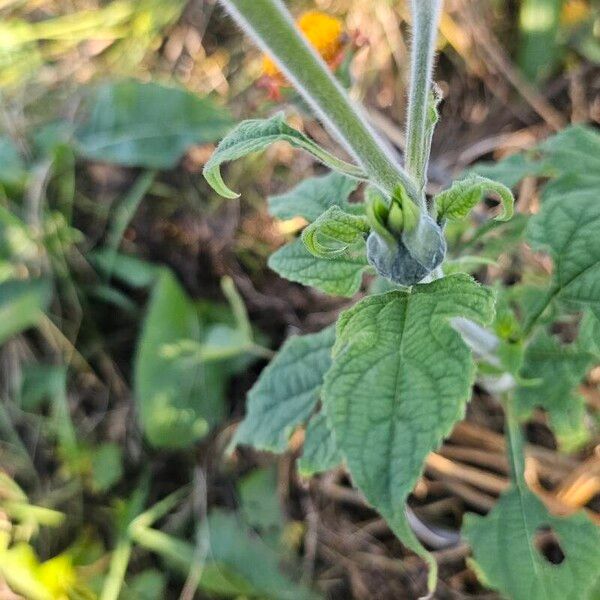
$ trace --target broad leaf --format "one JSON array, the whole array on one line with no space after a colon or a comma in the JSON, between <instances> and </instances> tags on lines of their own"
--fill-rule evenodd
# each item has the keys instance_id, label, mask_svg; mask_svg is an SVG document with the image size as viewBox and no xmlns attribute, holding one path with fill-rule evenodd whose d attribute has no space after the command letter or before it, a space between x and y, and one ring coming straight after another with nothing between
<instances>
[{"instance_id":1,"label":"broad leaf","mask_svg":"<svg viewBox=\"0 0 600 600\"><path fill-rule=\"evenodd\" d=\"M202 338L202 327L194 305L170 272L164 270L158 278L154 287L138 345L135 366L135 391L142 427L150 443L158 447L187 447L207 433L210 427L222 417L224 412L223 397L227 373L217 362L206 366L201 363L183 360L174 350L181 344L189 341L199 343Z\"/></svg>"},{"instance_id":2,"label":"broad leaf","mask_svg":"<svg viewBox=\"0 0 600 600\"><path fill-rule=\"evenodd\" d=\"M364 172L359 168L336 157L328 152L297 130L286 124L283 113L279 113L268 119L256 119L244 121L235 127L219 144L217 148L205 166L203 172L206 179L216 192L227 198L236 198L240 196L225 185L220 172L220 167L222 163L240 158L250 153L260 151L276 141L285 141L312 154L315 158L330 168L350 176L362 179L366 178Z\"/></svg>"},{"instance_id":3,"label":"broad leaf","mask_svg":"<svg viewBox=\"0 0 600 600\"><path fill-rule=\"evenodd\" d=\"M479 163L474 169L476 173L503 183L509 187L513 187L522 179L527 176L541 176L557 178L574 174L589 176L595 175L599 180L600 168L600 134L591 127L584 125L574 125L549 138L533 149L521 154L514 155L497 163Z\"/></svg>"},{"instance_id":4,"label":"broad leaf","mask_svg":"<svg viewBox=\"0 0 600 600\"><path fill-rule=\"evenodd\" d=\"M475 368L470 351L448 321L459 315L485 324L493 318L493 293L478 285L468 275L453 275L428 284L415 286L411 292L394 291L364 299L341 315L338 322L333 364L326 376L322 399L338 445L346 461L354 482L378 511L386 518L394 531L405 544L430 562L430 588L434 587L436 575L434 562L420 545L409 527L405 515L406 500L422 471L427 454L436 449L455 423L463 416L474 378Z\"/></svg>"},{"instance_id":5,"label":"broad leaf","mask_svg":"<svg viewBox=\"0 0 600 600\"><path fill-rule=\"evenodd\" d=\"M324 375L331 363L330 355L334 340L334 327L329 327L318 333L291 337L283 345L277 355L263 371L248 395L247 410L246 416L236 431L232 445L247 444L261 450L276 452L282 452L286 450L289 438L297 426L307 421L318 400Z\"/></svg>"},{"instance_id":6,"label":"broad leaf","mask_svg":"<svg viewBox=\"0 0 600 600\"><path fill-rule=\"evenodd\" d=\"M501 592L504 596L513 600L563 600L567 598L594 600L590 590L598 578L598 565L600 561L600 529L594 526L582 512L566 518L552 516L539 499L526 488L515 486L502 495L493 510L485 517L467 515L462 531L473 550L475 567L485 584ZM561 564L551 564L535 546L535 533L549 527L554 531L565 556Z\"/></svg>"},{"instance_id":7,"label":"broad leaf","mask_svg":"<svg viewBox=\"0 0 600 600\"><path fill-rule=\"evenodd\" d=\"M337 206L346 212L356 214L364 214L364 204L348 202L348 197L356 188L359 183L355 180L334 171L324 176L310 178L303 181L291 190L281 195L272 196L268 199L269 211L273 217L284 220L299 216L304 218L309 222L313 222L331 206Z\"/></svg>"},{"instance_id":8,"label":"broad leaf","mask_svg":"<svg viewBox=\"0 0 600 600\"><path fill-rule=\"evenodd\" d=\"M509 188L502 184L484 177L474 175L464 179L455 181L450 188L438 194L434 199L439 219L460 220L466 218L476 204L489 194L496 195L502 204L502 213L497 216L495 220L506 221L512 217L514 209L514 198Z\"/></svg>"},{"instance_id":9,"label":"broad leaf","mask_svg":"<svg viewBox=\"0 0 600 600\"><path fill-rule=\"evenodd\" d=\"M600 207L597 191L586 189L581 191L575 190L568 194L554 195L545 198L539 213L530 219L527 233L529 241L535 249L549 251L555 266L552 281L546 296L540 300L539 313L552 301L559 300L578 310L588 307L600 318L600 229Z\"/></svg>"},{"instance_id":10,"label":"broad leaf","mask_svg":"<svg viewBox=\"0 0 600 600\"><path fill-rule=\"evenodd\" d=\"M298 470L301 475L305 477L309 477L321 472L329 470L338 466L343 462L343 458L338 450L333 433L327 422L326 416L321 411L311 417L306 430L302 456L298 461Z\"/></svg>"},{"instance_id":11,"label":"broad leaf","mask_svg":"<svg viewBox=\"0 0 600 600\"><path fill-rule=\"evenodd\" d=\"M593 356L580 346L577 342L569 345L561 344L558 339L542 331L530 342L525 351L524 362L519 375L526 383L517 388L515 395L515 404L521 418L530 416L534 408L539 407L548 411L552 427L564 449L573 449L586 440L587 436L583 420L585 413L585 400L575 391L593 362Z\"/></svg>"},{"instance_id":12,"label":"broad leaf","mask_svg":"<svg viewBox=\"0 0 600 600\"><path fill-rule=\"evenodd\" d=\"M11 280L0 283L0 345L12 336L37 324L50 301L51 295L51 289L49 283L44 280Z\"/></svg>"},{"instance_id":13,"label":"broad leaf","mask_svg":"<svg viewBox=\"0 0 600 600\"><path fill-rule=\"evenodd\" d=\"M363 273L368 267L364 251L357 251L331 259L314 257L307 249L300 238L284 246L271 255L268 262L269 267L286 279L308 286L312 286L332 295L351 297L360 289Z\"/></svg>"},{"instance_id":14,"label":"broad leaf","mask_svg":"<svg viewBox=\"0 0 600 600\"><path fill-rule=\"evenodd\" d=\"M136 81L123 81L101 87L93 94L90 119L76 132L77 149L84 157L99 161L157 169L172 169L190 146L215 141L223 135L231 125L231 119L226 110L216 106L209 98L201 98L181 88L169 87L156 83L143 83Z\"/></svg>"},{"instance_id":15,"label":"broad leaf","mask_svg":"<svg viewBox=\"0 0 600 600\"><path fill-rule=\"evenodd\" d=\"M348 253L352 246L364 245L365 236L369 233L370 227L366 217L351 214L346 212L337 206L332 206L304 229L302 235L302 240L309 252L318 258L334 258L342 256Z\"/></svg>"}]
</instances>

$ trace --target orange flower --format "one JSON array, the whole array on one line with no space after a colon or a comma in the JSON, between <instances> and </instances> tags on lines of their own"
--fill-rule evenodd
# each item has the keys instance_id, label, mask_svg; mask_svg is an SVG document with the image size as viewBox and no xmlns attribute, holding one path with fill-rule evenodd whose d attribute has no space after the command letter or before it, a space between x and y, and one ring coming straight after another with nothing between
<instances>
[{"instance_id":1,"label":"orange flower","mask_svg":"<svg viewBox=\"0 0 600 600\"><path fill-rule=\"evenodd\" d=\"M336 68L341 60L344 41L343 26L341 21L324 13L314 10L303 13L295 23L311 45L312 45L331 68ZM287 83L285 78L273 60L269 56L263 55L263 79L260 84L269 90L271 97L275 99L279 98L279 87Z\"/></svg>"}]
</instances>

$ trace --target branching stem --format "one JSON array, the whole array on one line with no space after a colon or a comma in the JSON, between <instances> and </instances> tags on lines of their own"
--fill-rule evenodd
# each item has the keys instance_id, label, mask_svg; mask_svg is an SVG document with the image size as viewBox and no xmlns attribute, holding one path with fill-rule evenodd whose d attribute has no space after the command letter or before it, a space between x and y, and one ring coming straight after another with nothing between
<instances>
[{"instance_id":1,"label":"branching stem","mask_svg":"<svg viewBox=\"0 0 600 600\"><path fill-rule=\"evenodd\" d=\"M418 202L418 189L403 168L398 164L384 143L368 124L361 111L351 100L343 88L332 75L322 59L297 30L288 11L280 0L222 0L223 4L243 29L250 34L257 44L275 60L282 71L325 124L371 177L373 182L390 196L398 184L402 184L412 199Z\"/></svg>"}]
</instances>

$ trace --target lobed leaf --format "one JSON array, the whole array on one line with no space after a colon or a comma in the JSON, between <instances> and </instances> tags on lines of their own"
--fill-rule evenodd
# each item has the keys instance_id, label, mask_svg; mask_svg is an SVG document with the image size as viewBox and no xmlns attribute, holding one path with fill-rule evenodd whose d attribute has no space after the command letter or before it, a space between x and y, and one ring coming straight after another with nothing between
<instances>
[{"instance_id":1,"label":"lobed leaf","mask_svg":"<svg viewBox=\"0 0 600 600\"><path fill-rule=\"evenodd\" d=\"M369 267L364 253L359 250L347 253L334 259L319 258L312 255L300 238L284 246L271 255L268 262L269 267L286 279L308 286L312 286L332 295L350 297L357 293L361 285L363 272Z\"/></svg>"},{"instance_id":2,"label":"lobed leaf","mask_svg":"<svg viewBox=\"0 0 600 600\"><path fill-rule=\"evenodd\" d=\"M460 316L484 323L491 321L493 314L493 294L466 275L453 275L428 284L415 286L411 292L394 291L364 299L341 315L338 322L332 366L325 377L322 400L338 446L346 461L354 482L373 506L387 519L396 534L407 546L428 560L431 566L429 585L433 589L436 576L434 561L419 544L405 518L405 502L422 471L427 454L437 448L457 420L463 416L475 374L475 368L470 351L460 336L450 325L449 319Z\"/></svg>"},{"instance_id":3,"label":"lobed leaf","mask_svg":"<svg viewBox=\"0 0 600 600\"><path fill-rule=\"evenodd\" d=\"M241 444L251 445L257 449L275 452L282 452L286 450L289 438L295 428L307 420L318 401L324 375L331 363L330 355L334 340L334 327L329 327L318 333L291 337L283 345L277 355L263 371L248 395L246 416L238 428L232 441L232 447Z\"/></svg>"},{"instance_id":4,"label":"lobed leaf","mask_svg":"<svg viewBox=\"0 0 600 600\"><path fill-rule=\"evenodd\" d=\"M370 230L369 224L366 217L354 215L346 212L337 206L332 206L303 230L301 238L306 247L313 256L320 258L328 258L339 257L348 253L349 249L357 244L364 243L364 239Z\"/></svg>"},{"instance_id":5,"label":"lobed leaf","mask_svg":"<svg viewBox=\"0 0 600 600\"><path fill-rule=\"evenodd\" d=\"M366 175L361 168L346 162L329 153L296 129L292 128L285 122L283 113L278 113L269 119L254 119L241 122L220 142L215 151L204 167L203 173L206 180L216 192L227 198L236 198L240 196L225 185L220 172L220 167L222 163L240 158L250 153L260 151L276 141L285 141L297 148L303 149L311 154L318 160L330 168L346 175L360 179L365 179Z\"/></svg>"},{"instance_id":6,"label":"lobed leaf","mask_svg":"<svg viewBox=\"0 0 600 600\"><path fill-rule=\"evenodd\" d=\"M514 197L509 188L502 184L487 178L476 175L472 175L464 179L454 182L450 188L443 191L434 197L434 201L439 219L460 220L468 216L473 207L484 198L484 195L493 194L497 196L502 203L503 211L495 219L499 221L507 221L512 217L514 210Z\"/></svg>"},{"instance_id":7,"label":"lobed leaf","mask_svg":"<svg viewBox=\"0 0 600 600\"><path fill-rule=\"evenodd\" d=\"M501 592L504 596L513 600L562 600L566 598L577 598L583 600L593 600L592 588L598 579L597 565L600 561L600 532L582 512L562 519L551 515L539 499L527 489L521 486L514 486L502 495L493 510L485 517L467 514L463 528L463 534L473 549L475 567L486 585ZM550 527L555 533L565 556L561 564L551 564L541 553L535 545L535 533Z\"/></svg>"}]
</instances>

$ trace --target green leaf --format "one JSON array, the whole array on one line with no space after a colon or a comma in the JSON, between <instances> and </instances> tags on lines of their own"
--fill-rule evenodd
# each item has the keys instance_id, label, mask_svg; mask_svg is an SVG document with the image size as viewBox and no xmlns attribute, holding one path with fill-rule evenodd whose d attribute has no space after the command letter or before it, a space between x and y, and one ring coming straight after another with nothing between
<instances>
[{"instance_id":1,"label":"green leaf","mask_svg":"<svg viewBox=\"0 0 600 600\"><path fill-rule=\"evenodd\" d=\"M460 220L466 217L477 203L483 199L485 195L492 194L496 195L502 203L503 211L495 219L499 221L507 221L512 217L514 210L514 198L509 188L502 184L484 177L473 175L464 179L453 182L452 186L434 197L439 219Z\"/></svg>"},{"instance_id":2,"label":"green leaf","mask_svg":"<svg viewBox=\"0 0 600 600\"><path fill-rule=\"evenodd\" d=\"M353 215L344 211L337 206L332 206L303 230L301 238L306 247L312 255L318 258L334 258L346 255L352 246L364 245L365 236L371 230L366 217Z\"/></svg>"},{"instance_id":3,"label":"green leaf","mask_svg":"<svg viewBox=\"0 0 600 600\"><path fill-rule=\"evenodd\" d=\"M473 550L476 570L486 585L501 592L505 597L514 600L562 600L569 598L592 600L591 589L598 577L598 565L600 561L600 529L594 526L582 512L562 519L551 515L539 499L526 488L514 487L503 494L494 508L486 517L466 515L462 531ZM553 530L565 555L564 561L560 564L552 564L543 556L534 543L537 530L549 527Z\"/></svg>"},{"instance_id":4,"label":"green leaf","mask_svg":"<svg viewBox=\"0 0 600 600\"><path fill-rule=\"evenodd\" d=\"M164 269L156 280L138 344L135 366L135 391L142 427L150 443L158 447L182 448L188 446L206 434L211 426L218 422L224 413L223 397L227 376L217 363L206 366L201 363L182 360L174 350L185 341L201 342L201 324L193 304L170 272Z\"/></svg>"},{"instance_id":5,"label":"green leaf","mask_svg":"<svg viewBox=\"0 0 600 600\"><path fill-rule=\"evenodd\" d=\"M453 275L428 284L414 286L411 292L396 291L366 298L342 314L338 321L332 368L326 374L322 397L325 411L342 454L345 458L354 482L373 506L384 516L396 534L406 545L429 561L431 567L429 585L434 588L436 575L434 562L420 545L409 526L405 516L405 502L422 471L427 454L438 447L456 421L462 417L475 375L475 368L470 351L448 320L460 316L486 324L493 318L493 293L478 285L468 275Z\"/></svg>"},{"instance_id":6,"label":"green leaf","mask_svg":"<svg viewBox=\"0 0 600 600\"><path fill-rule=\"evenodd\" d=\"M575 391L594 361L592 355L581 347L577 342L569 345L561 344L557 338L541 330L525 348L524 363L519 374L528 383L518 387L515 394L515 407L521 419L529 417L536 406L548 411L552 427L564 449L571 450L585 442L588 436L583 420L585 415L585 400Z\"/></svg>"},{"instance_id":7,"label":"green leaf","mask_svg":"<svg viewBox=\"0 0 600 600\"><path fill-rule=\"evenodd\" d=\"M284 220L299 216L304 218L309 222L313 222L331 206L337 206L346 212L356 214L364 213L364 204L348 202L348 197L356 188L358 184L356 180L334 171L324 176L310 178L303 181L291 190L281 195L271 196L268 200L269 212L273 217Z\"/></svg>"},{"instance_id":8,"label":"green leaf","mask_svg":"<svg viewBox=\"0 0 600 600\"><path fill-rule=\"evenodd\" d=\"M209 98L201 98L181 88L170 87L155 83L143 83L136 81L124 81L102 86L93 93L90 119L75 134L78 152L85 157L94 160L155 169L169 169L175 167L189 146L215 141L223 135L231 125L231 119L227 111L217 106Z\"/></svg>"},{"instance_id":9,"label":"green leaf","mask_svg":"<svg viewBox=\"0 0 600 600\"><path fill-rule=\"evenodd\" d=\"M539 213L530 219L527 232L528 239L533 247L538 250L548 250L553 260L555 266L551 284L545 297L540 299L538 308L529 318L529 328L551 302L558 300L577 310L588 307L600 318L600 229L600 205L597 192L590 189L575 190L567 194L555 195L545 198Z\"/></svg>"},{"instance_id":10,"label":"green leaf","mask_svg":"<svg viewBox=\"0 0 600 600\"><path fill-rule=\"evenodd\" d=\"M216 192L227 198L236 198L240 196L228 188L223 181L220 171L220 167L222 163L240 158L250 153L260 151L276 141L285 141L297 148L303 149L311 154L318 160L330 168L350 176L362 179L366 178L365 173L358 167L339 159L323 149L299 131L286 124L283 113L278 113L269 119L255 119L244 121L236 126L219 144L211 157L204 167L203 173L206 180Z\"/></svg>"},{"instance_id":11,"label":"green leaf","mask_svg":"<svg viewBox=\"0 0 600 600\"><path fill-rule=\"evenodd\" d=\"M310 418L306 431L302 456L298 461L298 470L300 474L305 477L310 477L318 473L332 469L338 466L343 462L343 458L336 444L333 432L329 426L326 417L324 413L320 412Z\"/></svg>"},{"instance_id":12,"label":"green leaf","mask_svg":"<svg viewBox=\"0 0 600 600\"><path fill-rule=\"evenodd\" d=\"M37 324L51 299L51 288L48 282L44 280L11 280L0 283L0 344L4 343L9 338Z\"/></svg>"},{"instance_id":13,"label":"green leaf","mask_svg":"<svg viewBox=\"0 0 600 600\"><path fill-rule=\"evenodd\" d=\"M93 485L94 489L102 492L106 491L116 484L121 478L123 474L123 459L121 447L114 443L106 442L93 449L91 456L92 475Z\"/></svg>"},{"instance_id":14,"label":"green leaf","mask_svg":"<svg viewBox=\"0 0 600 600\"><path fill-rule=\"evenodd\" d=\"M284 278L308 286L312 286L332 295L350 297L357 293L361 285L363 273L368 267L364 252L356 252L331 259L317 258L310 253L300 238L279 249L269 257L268 266Z\"/></svg>"},{"instance_id":15,"label":"green leaf","mask_svg":"<svg viewBox=\"0 0 600 600\"><path fill-rule=\"evenodd\" d=\"M278 547L285 521L278 491L278 474L275 465L269 468L256 469L244 477L239 482L240 510L246 524L258 532L265 541L272 542L271 546Z\"/></svg>"},{"instance_id":16,"label":"green leaf","mask_svg":"<svg viewBox=\"0 0 600 600\"><path fill-rule=\"evenodd\" d=\"M556 178L572 175L592 176L596 173L596 179L600 178L600 134L590 126L584 125L575 125L566 128L559 133L551 137L533 149L521 154L513 155L497 163L480 163L476 165L474 171L479 174L501 182L512 188L523 178L529 176L540 176Z\"/></svg>"},{"instance_id":17,"label":"green leaf","mask_svg":"<svg viewBox=\"0 0 600 600\"><path fill-rule=\"evenodd\" d=\"M25 184L27 177L26 167L15 145L10 137L6 136L0 136L0 163L2 166L0 173L0 184L12 187L21 188Z\"/></svg>"},{"instance_id":18,"label":"green leaf","mask_svg":"<svg viewBox=\"0 0 600 600\"><path fill-rule=\"evenodd\" d=\"M246 416L238 428L232 441L232 447L241 444L250 445L260 450L282 452L286 450L289 438L296 427L308 419L318 400L324 375L331 363L330 355L334 340L334 327L329 327L318 333L291 337L285 342L276 356L263 371L248 395Z\"/></svg>"}]
</instances>

